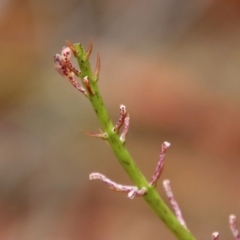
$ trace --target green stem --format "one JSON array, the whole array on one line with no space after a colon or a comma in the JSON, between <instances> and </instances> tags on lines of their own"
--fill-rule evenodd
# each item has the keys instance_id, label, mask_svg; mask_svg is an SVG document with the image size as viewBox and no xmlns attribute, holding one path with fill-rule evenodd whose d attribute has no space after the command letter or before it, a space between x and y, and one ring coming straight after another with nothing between
<instances>
[{"instance_id":1,"label":"green stem","mask_svg":"<svg viewBox=\"0 0 240 240\"><path fill-rule=\"evenodd\" d=\"M130 154L123 143L121 142L117 133L112 130L114 126L110 118L105 106L101 95L99 91L96 79L91 70L90 64L86 56L86 53L81 44L74 44L76 51L75 57L77 58L78 63L81 70L81 78L82 78L87 76L89 80L91 89L92 89L94 94L88 94L88 97L96 114L98 119L102 126L103 130L108 136L107 140L115 155L120 163L136 186L140 189L144 187L147 189L147 193L143 197L148 204L157 215L166 225L175 236L180 240L195 240L194 236L185 228L181 224L159 195L154 187L149 186L148 182L144 176L138 168Z\"/></svg>"}]
</instances>

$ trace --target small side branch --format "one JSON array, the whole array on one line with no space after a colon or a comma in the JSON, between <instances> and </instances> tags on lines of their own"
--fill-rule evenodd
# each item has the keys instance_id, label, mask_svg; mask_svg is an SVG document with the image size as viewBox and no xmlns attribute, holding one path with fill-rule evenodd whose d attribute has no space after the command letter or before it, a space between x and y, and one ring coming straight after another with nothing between
<instances>
[{"instance_id":1,"label":"small side branch","mask_svg":"<svg viewBox=\"0 0 240 240\"><path fill-rule=\"evenodd\" d=\"M164 161L167 148L169 148L171 144L168 142L164 142L161 147L161 149L159 158L157 166L155 171L150 182L150 185L155 186L156 186L157 182L157 181L159 178L163 170L164 165Z\"/></svg>"},{"instance_id":2,"label":"small side branch","mask_svg":"<svg viewBox=\"0 0 240 240\"><path fill-rule=\"evenodd\" d=\"M136 196L142 196L146 193L146 189L145 188L139 189L135 186L131 186L118 184L115 182L111 180L104 175L100 173L92 173L89 175L89 179L91 180L95 180L97 179L102 181L106 183L110 189L120 192L124 192L128 193L128 198L132 199Z\"/></svg>"},{"instance_id":3,"label":"small side branch","mask_svg":"<svg viewBox=\"0 0 240 240\"><path fill-rule=\"evenodd\" d=\"M100 129L99 131L101 131L99 133L95 133L84 131L86 135L87 134L89 136L97 138L102 138L100 139L107 140L108 138L108 134L104 132L103 133Z\"/></svg>"}]
</instances>

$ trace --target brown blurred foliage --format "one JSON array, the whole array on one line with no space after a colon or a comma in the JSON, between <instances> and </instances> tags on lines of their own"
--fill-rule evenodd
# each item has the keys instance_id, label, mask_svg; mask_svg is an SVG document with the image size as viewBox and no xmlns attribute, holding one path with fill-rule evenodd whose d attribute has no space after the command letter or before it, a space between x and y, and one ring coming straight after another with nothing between
<instances>
[{"instance_id":1,"label":"brown blurred foliage","mask_svg":"<svg viewBox=\"0 0 240 240\"><path fill-rule=\"evenodd\" d=\"M186 220L188 226L198 239L210 239L212 231L219 230L223 240L231 237L227 222L229 214L234 213L240 218L239 192L240 148L240 73L239 69L240 55L240 2L232 0L213 1L163 1L151 0L129 1L71 0L67 1L1 0L0 5L0 47L1 51L0 80L0 150L0 240L46 240L85 239L89 240L148 239L176 239L151 211L142 199L128 200L125 195L112 192L99 182L88 182L89 173L98 171L121 183L131 183L120 167L108 146L103 142L85 136L82 130L97 131L99 125L89 103L53 69L52 55L60 51L66 39L87 45L92 38L94 42L93 66L97 52L101 54L102 66L99 84L107 106L114 121L118 118L119 104L126 104L131 117L131 125L127 146L146 176L150 179L157 161L161 143L166 140L173 144L168 151L163 178L169 178ZM158 190L165 199L160 182Z\"/></svg>"}]
</instances>

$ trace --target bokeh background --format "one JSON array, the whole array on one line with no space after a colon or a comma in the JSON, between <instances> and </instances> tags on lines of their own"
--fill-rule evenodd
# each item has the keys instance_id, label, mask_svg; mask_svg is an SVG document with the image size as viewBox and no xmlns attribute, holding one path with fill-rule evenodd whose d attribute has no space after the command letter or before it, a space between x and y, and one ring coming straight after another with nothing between
<instances>
[{"instance_id":1,"label":"bokeh background","mask_svg":"<svg viewBox=\"0 0 240 240\"><path fill-rule=\"evenodd\" d=\"M162 142L166 140L173 144L167 153L165 168L162 179L169 178L188 225L197 239L210 239L213 231L220 231L222 239L232 239L228 224L228 215L234 213L240 218L240 84L240 3L236 0L126 0L118 1L104 0L71 0L65 1L49 0L0 0L0 50L1 56L0 77L0 240L65 240L176 239L141 199L128 200L125 195L111 191L101 182L88 180L89 173L96 171L101 172L119 183L132 184L107 145L102 141L84 135L83 130L95 132L100 127L87 100L53 69L53 55L61 50L67 39L73 42L81 42L86 48L90 40L94 40L94 52L90 61L94 67L97 52L101 54L102 66L99 83L107 107L113 120L117 121L120 103L126 105L131 117L131 124L127 146L146 177L150 178L155 168ZM158 189L163 198L167 200L159 182Z\"/></svg>"}]
</instances>

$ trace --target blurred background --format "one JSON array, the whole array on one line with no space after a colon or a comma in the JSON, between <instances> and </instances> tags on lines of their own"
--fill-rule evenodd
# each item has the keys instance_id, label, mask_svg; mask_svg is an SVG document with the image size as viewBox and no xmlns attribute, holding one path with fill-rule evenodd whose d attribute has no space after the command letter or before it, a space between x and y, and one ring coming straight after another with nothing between
<instances>
[{"instance_id":1,"label":"blurred background","mask_svg":"<svg viewBox=\"0 0 240 240\"><path fill-rule=\"evenodd\" d=\"M146 177L150 179L156 166L162 141L169 141L172 145L168 151L163 175L158 185L159 193L167 200L160 182L165 178L169 178L189 228L197 239L211 239L212 231L219 231L222 239L232 239L228 224L228 215L234 213L240 218L240 173L240 69L240 2L235 0L196 0L130 0L126 1L96 0L41 1L35 0L0 0L0 50L1 54L0 79L0 240L65 240L176 239L141 198L130 201L125 195L111 191L101 182L88 180L89 173L98 171L123 184L132 184L128 177L120 166L107 144L100 140L90 138L84 134L83 130L94 132L100 127L88 101L53 69L53 55L61 50L67 39L73 42L81 42L86 48L91 39L95 42L91 62L94 67L97 53L101 54L102 66L99 83L106 105L114 122L118 120L120 103L126 105L131 117L131 124L127 146Z\"/></svg>"}]
</instances>

